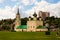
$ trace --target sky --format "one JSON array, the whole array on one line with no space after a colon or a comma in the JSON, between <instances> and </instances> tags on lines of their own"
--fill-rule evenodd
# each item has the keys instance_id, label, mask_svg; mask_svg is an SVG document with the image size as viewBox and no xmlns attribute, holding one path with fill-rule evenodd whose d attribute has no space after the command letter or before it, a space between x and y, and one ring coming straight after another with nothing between
<instances>
[{"instance_id":1,"label":"sky","mask_svg":"<svg viewBox=\"0 0 60 40\"><path fill-rule=\"evenodd\" d=\"M34 10L37 14L38 16L39 11L48 12L50 12L50 16L55 16L60 17L60 0L0 0L0 20L9 18L14 19L16 16L17 10L19 6L20 12L19 10L21 18L26 17L32 16L34 12Z\"/></svg>"}]
</instances>

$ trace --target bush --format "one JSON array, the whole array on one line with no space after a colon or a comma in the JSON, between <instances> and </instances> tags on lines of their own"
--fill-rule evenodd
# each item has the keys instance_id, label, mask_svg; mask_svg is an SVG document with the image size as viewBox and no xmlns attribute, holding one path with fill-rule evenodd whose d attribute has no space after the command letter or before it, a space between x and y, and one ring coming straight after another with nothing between
<instances>
[{"instance_id":1,"label":"bush","mask_svg":"<svg viewBox=\"0 0 60 40\"><path fill-rule=\"evenodd\" d=\"M46 31L45 34L46 35L50 35L50 31Z\"/></svg>"}]
</instances>

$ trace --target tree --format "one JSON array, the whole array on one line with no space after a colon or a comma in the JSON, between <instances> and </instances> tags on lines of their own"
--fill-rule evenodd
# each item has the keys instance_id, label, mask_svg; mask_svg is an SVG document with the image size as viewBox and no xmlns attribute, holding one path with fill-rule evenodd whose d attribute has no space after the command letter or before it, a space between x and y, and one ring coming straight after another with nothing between
<instances>
[{"instance_id":1,"label":"tree","mask_svg":"<svg viewBox=\"0 0 60 40\"><path fill-rule=\"evenodd\" d=\"M21 25L27 25L26 22L27 24L28 18L26 16L25 18L21 18Z\"/></svg>"}]
</instances>

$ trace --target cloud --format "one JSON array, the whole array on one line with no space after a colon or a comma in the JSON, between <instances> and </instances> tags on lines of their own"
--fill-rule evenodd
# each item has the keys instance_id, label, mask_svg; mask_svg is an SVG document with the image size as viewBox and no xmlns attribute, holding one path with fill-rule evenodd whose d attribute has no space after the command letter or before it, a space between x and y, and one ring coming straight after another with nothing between
<instances>
[{"instance_id":1,"label":"cloud","mask_svg":"<svg viewBox=\"0 0 60 40\"><path fill-rule=\"evenodd\" d=\"M11 10L15 13L17 13L17 10L18 6L16 4Z\"/></svg>"},{"instance_id":2,"label":"cloud","mask_svg":"<svg viewBox=\"0 0 60 40\"><path fill-rule=\"evenodd\" d=\"M26 11L26 13L28 16L32 16L34 12L35 10L38 15L39 10L40 11L42 11L47 10L43 8L49 4L45 1L40 1L42 2L35 2L36 7L35 5L31 10Z\"/></svg>"},{"instance_id":3,"label":"cloud","mask_svg":"<svg viewBox=\"0 0 60 40\"><path fill-rule=\"evenodd\" d=\"M35 0L22 0L22 3L25 5L31 5L35 3L37 1Z\"/></svg>"},{"instance_id":4,"label":"cloud","mask_svg":"<svg viewBox=\"0 0 60 40\"><path fill-rule=\"evenodd\" d=\"M22 0L22 2L23 4L28 5L29 4L29 0Z\"/></svg>"},{"instance_id":5,"label":"cloud","mask_svg":"<svg viewBox=\"0 0 60 40\"><path fill-rule=\"evenodd\" d=\"M42 0L39 2L36 1L38 0L12 0L12 1L16 2L15 1L20 1L18 2L17 3L17 4L12 7L8 6L4 6L6 7L3 9L0 8L0 19L15 18L17 11L18 6L19 6L21 17L28 17L33 15L34 11L36 11L37 15L39 11L42 11L47 12L45 11L50 12L51 17L52 16L56 16L60 17L60 1L57 3L52 4L47 2L48 1ZM25 7L26 7L30 5L34 5L31 9L25 10L24 11ZM19 4L22 3L22 5Z\"/></svg>"},{"instance_id":6,"label":"cloud","mask_svg":"<svg viewBox=\"0 0 60 40\"><path fill-rule=\"evenodd\" d=\"M33 15L34 11L34 9L30 9L32 10L29 10L24 13L28 14L26 16L28 17Z\"/></svg>"},{"instance_id":7,"label":"cloud","mask_svg":"<svg viewBox=\"0 0 60 40\"><path fill-rule=\"evenodd\" d=\"M15 18L15 13L13 12L11 7L9 6L5 6L5 8L4 9L0 9L0 20L3 19L4 19L13 18L11 19Z\"/></svg>"},{"instance_id":8,"label":"cloud","mask_svg":"<svg viewBox=\"0 0 60 40\"><path fill-rule=\"evenodd\" d=\"M6 0L0 0L0 3L2 3Z\"/></svg>"},{"instance_id":9,"label":"cloud","mask_svg":"<svg viewBox=\"0 0 60 40\"><path fill-rule=\"evenodd\" d=\"M36 7L35 5L31 10L29 10L25 12L29 17L31 14L31 17L34 12L34 8L35 8L37 15L39 11L42 11L47 12L45 11L50 12L50 16L56 16L60 17L60 5L59 7L60 3L60 2L53 4L51 4L47 2L42 0L41 2L37 2L35 3Z\"/></svg>"},{"instance_id":10,"label":"cloud","mask_svg":"<svg viewBox=\"0 0 60 40\"><path fill-rule=\"evenodd\" d=\"M13 2L18 1L16 0L10 0Z\"/></svg>"},{"instance_id":11,"label":"cloud","mask_svg":"<svg viewBox=\"0 0 60 40\"><path fill-rule=\"evenodd\" d=\"M3 9L0 8L0 20L5 19L9 19L9 18L13 19L17 16L16 15L18 9L18 5L13 6L12 8L9 6L5 6L5 8ZM23 7L19 6L19 10L20 9Z\"/></svg>"}]
</instances>

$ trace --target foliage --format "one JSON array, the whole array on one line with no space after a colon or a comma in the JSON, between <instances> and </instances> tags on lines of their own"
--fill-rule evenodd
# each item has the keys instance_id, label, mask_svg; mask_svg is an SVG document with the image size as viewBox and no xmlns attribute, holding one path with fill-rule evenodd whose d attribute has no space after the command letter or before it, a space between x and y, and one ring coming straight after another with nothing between
<instances>
[{"instance_id":1,"label":"foliage","mask_svg":"<svg viewBox=\"0 0 60 40\"><path fill-rule=\"evenodd\" d=\"M10 27L9 27L5 25L3 25L2 28L4 30L8 30L9 32Z\"/></svg>"},{"instance_id":2,"label":"foliage","mask_svg":"<svg viewBox=\"0 0 60 40\"><path fill-rule=\"evenodd\" d=\"M6 19L4 20L0 20L0 30L8 30L8 32L11 28L11 24L13 24L15 20L16 19Z\"/></svg>"},{"instance_id":3,"label":"foliage","mask_svg":"<svg viewBox=\"0 0 60 40\"><path fill-rule=\"evenodd\" d=\"M21 25L27 25L26 22L27 24L28 18L26 16L25 18L21 18Z\"/></svg>"},{"instance_id":4,"label":"foliage","mask_svg":"<svg viewBox=\"0 0 60 40\"><path fill-rule=\"evenodd\" d=\"M43 26L38 26L37 29L42 27Z\"/></svg>"},{"instance_id":5,"label":"foliage","mask_svg":"<svg viewBox=\"0 0 60 40\"><path fill-rule=\"evenodd\" d=\"M45 33L46 35L50 35L50 31L46 31Z\"/></svg>"},{"instance_id":6,"label":"foliage","mask_svg":"<svg viewBox=\"0 0 60 40\"><path fill-rule=\"evenodd\" d=\"M50 25L54 25L56 29L57 28L60 27L60 18L56 18L53 16L51 17L46 17L45 21L49 23Z\"/></svg>"},{"instance_id":7,"label":"foliage","mask_svg":"<svg viewBox=\"0 0 60 40\"><path fill-rule=\"evenodd\" d=\"M44 28L46 27L44 26L38 26L37 29Z\"/></svg>"}]
</instances>

